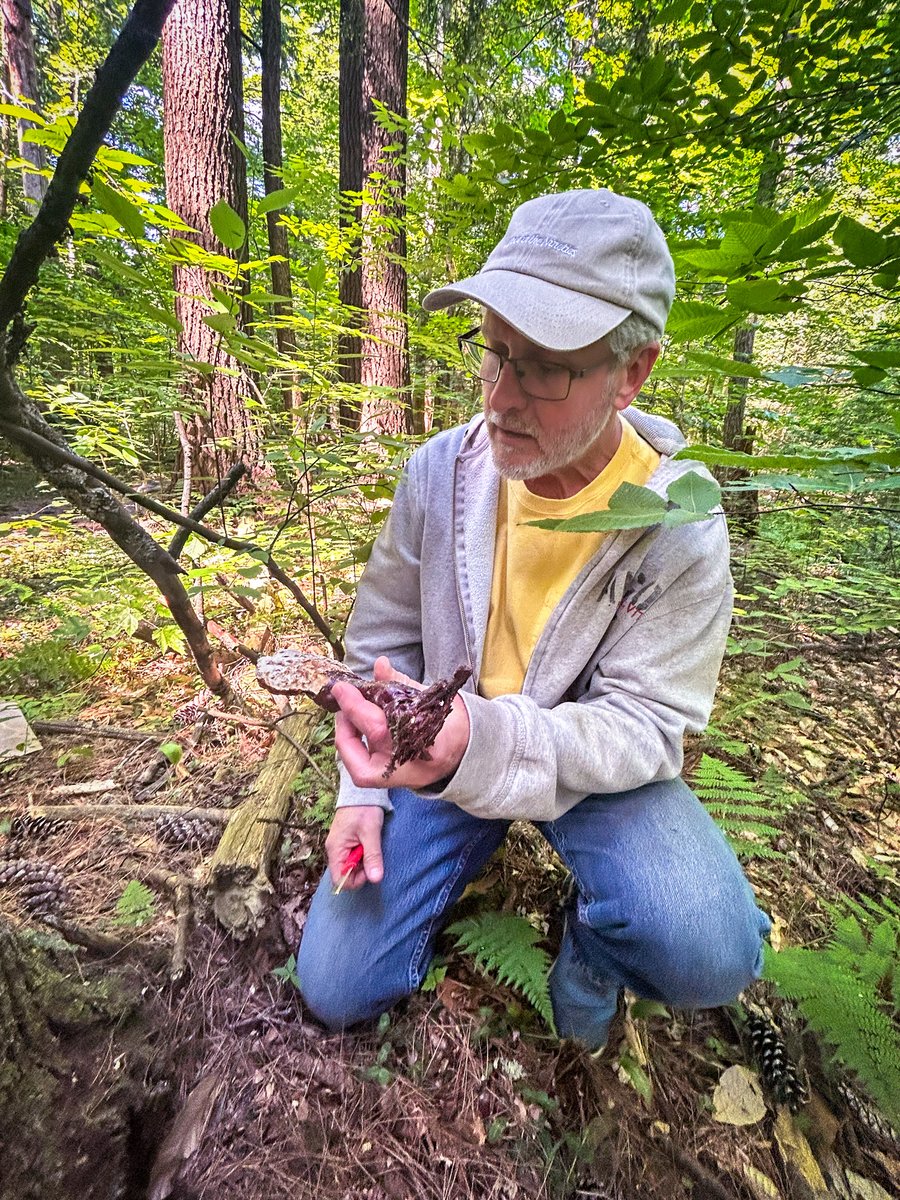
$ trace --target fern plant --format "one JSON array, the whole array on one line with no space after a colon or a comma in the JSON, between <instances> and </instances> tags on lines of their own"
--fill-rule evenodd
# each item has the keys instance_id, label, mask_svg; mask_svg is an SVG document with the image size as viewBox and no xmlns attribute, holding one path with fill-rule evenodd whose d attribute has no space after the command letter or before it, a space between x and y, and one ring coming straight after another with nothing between
<instances>
[{"instance_id":1,"label":"fern plant","mask_svg":"<svg viewBox=\"0 0 900 1200\"><path fill-rule=\"evenodd\" d=\"M900 1125L900 1029L897 1018L900 1013L900 962L898 958L900 923L894 915L864 928L853 912L837 921L830 944L824 949L791 948L777 952L767 946L764 977L775 984L781 994L796 1003L811 1029L834 1048L835 1057L856 1075L886 1116L894 1125Z\"/></svg>"},{"instance_id":2,"label":"fern plant","mask_svg":"<svg viewBox=\"0 0 900 1200\"><path fill-rule=\"evenodd\" d=\"M769 779L758 784L720 759L704 754L696 768L692 781L694 791L721 829L738 856L743 859L760 858L778 859L785 856L772 845L782 833L778 823L797 798Z\"/></svg>"},{"instance_id":3,"label":"fern plant","mask_svg":"<svg viewBox=\"0 0 900 1200\"><path fill-rule=\"evenodd\" d=\"M535 1009L551 1029L555 1029L549 991L548 975L551 963L549 954L538 945L541 935L526 919L513 913L486 912L454 922L446 931L456 939L457 948L473 957L476 965L483 972L519 991Z\"/></svg>"}]
</instances>

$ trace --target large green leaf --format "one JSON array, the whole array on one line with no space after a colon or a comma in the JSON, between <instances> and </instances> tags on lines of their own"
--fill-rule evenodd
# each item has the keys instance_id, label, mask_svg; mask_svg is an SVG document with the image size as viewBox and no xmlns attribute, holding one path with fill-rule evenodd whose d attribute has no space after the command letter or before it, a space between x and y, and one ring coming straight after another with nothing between
<instances>
[{"instance_id":1,"label":"large green leaf","mask_svg":"<svg viewBox=\"0 0 900 1200\"><path fill-rule=\"evenodd\" d=\"M710 339L714 338L741 319L742 315L740 310L728 307L724 308L693 301L676 301L672 307L667 324L667 334L675 340Z\"/></svg>"},{"instance_id":2,"label":"large green leaf","mask_svg":"<svg viewBox=\"0 0 900 1200\"><path fill-rule=\"evenodd\" d=\"M720 503L721 489L716 481L690 470L671 484L667 490L668 499L686 511L697 514L705 514Z\"/></svg>"},{"instance_id":3,"label":"large green leaf","mask_svg":"<svg viewBox=\"0 0 900 1200\"><path fill-rule=\"evenodd\" d=\"M145 233L144 220L140 211L132 201L119 192L109 187L99 175L95 175L92 182L92 193L100 208L107 213L134 239L142 239Z\"/></svg>"},{"instance_id":4,"label":"large green leaf","mask_svg":"<svg viewBox=\"0 0 900 1200\"><path fill-rule=\"evenodd\" d=\"M870 267L879 265L892 257L897 251L890 246L893 239L888 239L878 232L849 217L842 217L835 232L835 238L850 261L855 265L861 267Z\"/></svg>"},{"instance_id":5,"label":"large green leaf","mask_svg":"<svg viewBox=\"0 0 900 1200\"><path fill-rule=\"evenodd\" d=\"M214 234L225 247L232 250L239 250L243 246L246 236L246 227L243 220L225 199L218 201L210 210L209 215L210 226Z\"/></svg>"}]
</instances>

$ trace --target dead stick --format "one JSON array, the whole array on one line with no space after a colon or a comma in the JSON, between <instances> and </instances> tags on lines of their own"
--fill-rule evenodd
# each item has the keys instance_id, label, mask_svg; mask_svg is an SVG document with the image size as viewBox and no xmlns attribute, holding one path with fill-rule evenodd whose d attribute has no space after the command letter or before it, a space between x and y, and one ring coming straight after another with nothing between
<instances>
[{"instance_id":1,"label":"dead stick","mask_svg":"<svg viewBox=\"0 0 900 1200\"><path fill-rule=\"evenodd\" d=\"M725 1188L695 1157L680 1148L673 1146L672 1152L677 1164L701 1184L706 1191L717 1200L735 1200L734 1193Z\"/></svg>"},{"instance_id":2,"label":"dead stick","mask_svg":"<svg viewBox=\"0 0 900 1200\"><path fill-rule=\"evenodd\" d=\"M134 730L87 721L56 721L36 720L31 723L33 728L37 733L106 738L139 742L154 741L163 741L167 735L159 732Z\"/></svg>"},{"instance_id":3,"label":"dead stick","mask_svg":"<svg viewBox=\"0 0 900 1200\"><path fill-rule=\"evenodd\" d=\"M43 922L54 929L69 943L111 957L116 955L137 952L148 959L154 967L162 966L168 956L162 949L139 938L127 940L116 938L85 926L73 924L56 917L47 917Z\"/></svg>"},{"instance_id":4,"label":"dead stick","mask_svg":"<svg viewBox=\"0 0 900 1200\"><path fill-rule=\"evenodd\" d=\"M179 982L185 977L188 968L187 959L187 951L192 920L193 908L191 889L184 881L176 885L174 906L176 915L176 933L170 968L170 977L173 982Z\"/></svg>"},{"instance_id":5,"label":"dead stick","mask_svg":"<svg viewBox=\"0 0 900 1200\"><path fill-rule=\"evenodd\" d=\"M151 821L163 816L179 816L227 823L235 810L201 808L189 805L86 805L57 805L37 806L23 809L11 806L0 807L0 821L13 819L20 816L53 820L122 820L126 822L142 822Z\"/></svg>"},{"instance_id":6,"label":"dead stick","mask_svg":"<svg viewBox=\"0 0 900 1200\"><path fill-rule=\"evenodd\" d=\"M260 719L253 719L233 714L229 714L208 706L205 711L211 718L248 727L260 727L273 730L287 741L304 759L330 790L334 786L325 773L312 758L306 749L294 739L276 722ZM279 720L291 714L285 713Z\"/></svg>"}]
</instances>

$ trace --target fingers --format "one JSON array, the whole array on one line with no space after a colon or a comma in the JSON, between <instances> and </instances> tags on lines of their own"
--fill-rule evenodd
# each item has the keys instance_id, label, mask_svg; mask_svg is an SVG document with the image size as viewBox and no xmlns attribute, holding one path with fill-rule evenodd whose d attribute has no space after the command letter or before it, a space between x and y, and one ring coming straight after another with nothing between
<instances>
[{"instance_id":1,"label":"fingers","mask_svg":"<svg viewBox=\"0 0 900 1200\"><path fill-rule=\"evenodd\" d=\"M374 679L380 682L397 682L406 684L420 690L423 685L393 668L387 656L381 656L374 662L373 673Z\"/></svg>"},{"instance_id":2,"label":"fingers","mask_svg":"<svg viewBox=\"0 0 900 1200\"><path fill-rule=\"evenodd\" d=\"M361 735L365 736L370 745L375 745L384 741L388 736L387 722L383 710L363 698L358 689L349 684L335 684L331 693L341 711Z\"/></svg>"},{"instance_id":3,"label":"fingers","mask_svg":"<svg viewBox=\"0 0 900 1200\"><path fill-rule=\"evenodd\" d=\"M345 865L348 855L358 846L363 846L363 862L353 870L343 885L343 890L356 890L368 882L379 883L384 873L381 845L381 832L384 816L383 808L372 806L348 806L337 810L326 841L326 850L332 883L336 887L346 875Z\"/></svg>"}]
</instances>

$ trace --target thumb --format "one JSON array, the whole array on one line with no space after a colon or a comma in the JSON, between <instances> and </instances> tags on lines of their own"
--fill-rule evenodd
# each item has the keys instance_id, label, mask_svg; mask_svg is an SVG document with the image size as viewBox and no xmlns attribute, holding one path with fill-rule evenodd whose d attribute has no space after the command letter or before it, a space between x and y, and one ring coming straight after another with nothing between
<instances>
[{"instance_id":1,"label":"thumb","mask_svg":"<svg viewBox=\"0 0 900 1200\"><path fill-rule=\"evenodd\" d=\"M363 867L367 880L371 883L378 883L383 879L384 871L383 858L381 846L381 832L379 828L373 829L364 829L360 831L360 842L363 848Z\"/></svg>"},{"instance_id":2,"label":"thumb","mask_svg":"<svg viewBox=\"0 0 900 1200\"><path fill-rule=\"evenodd\" d=\"M396 682L406 684L421 690L422 685L417 681L393 668L387 656L380 656L374 663L373 673L374 679L380 682Z\"/></svg>"}]
</instances>

